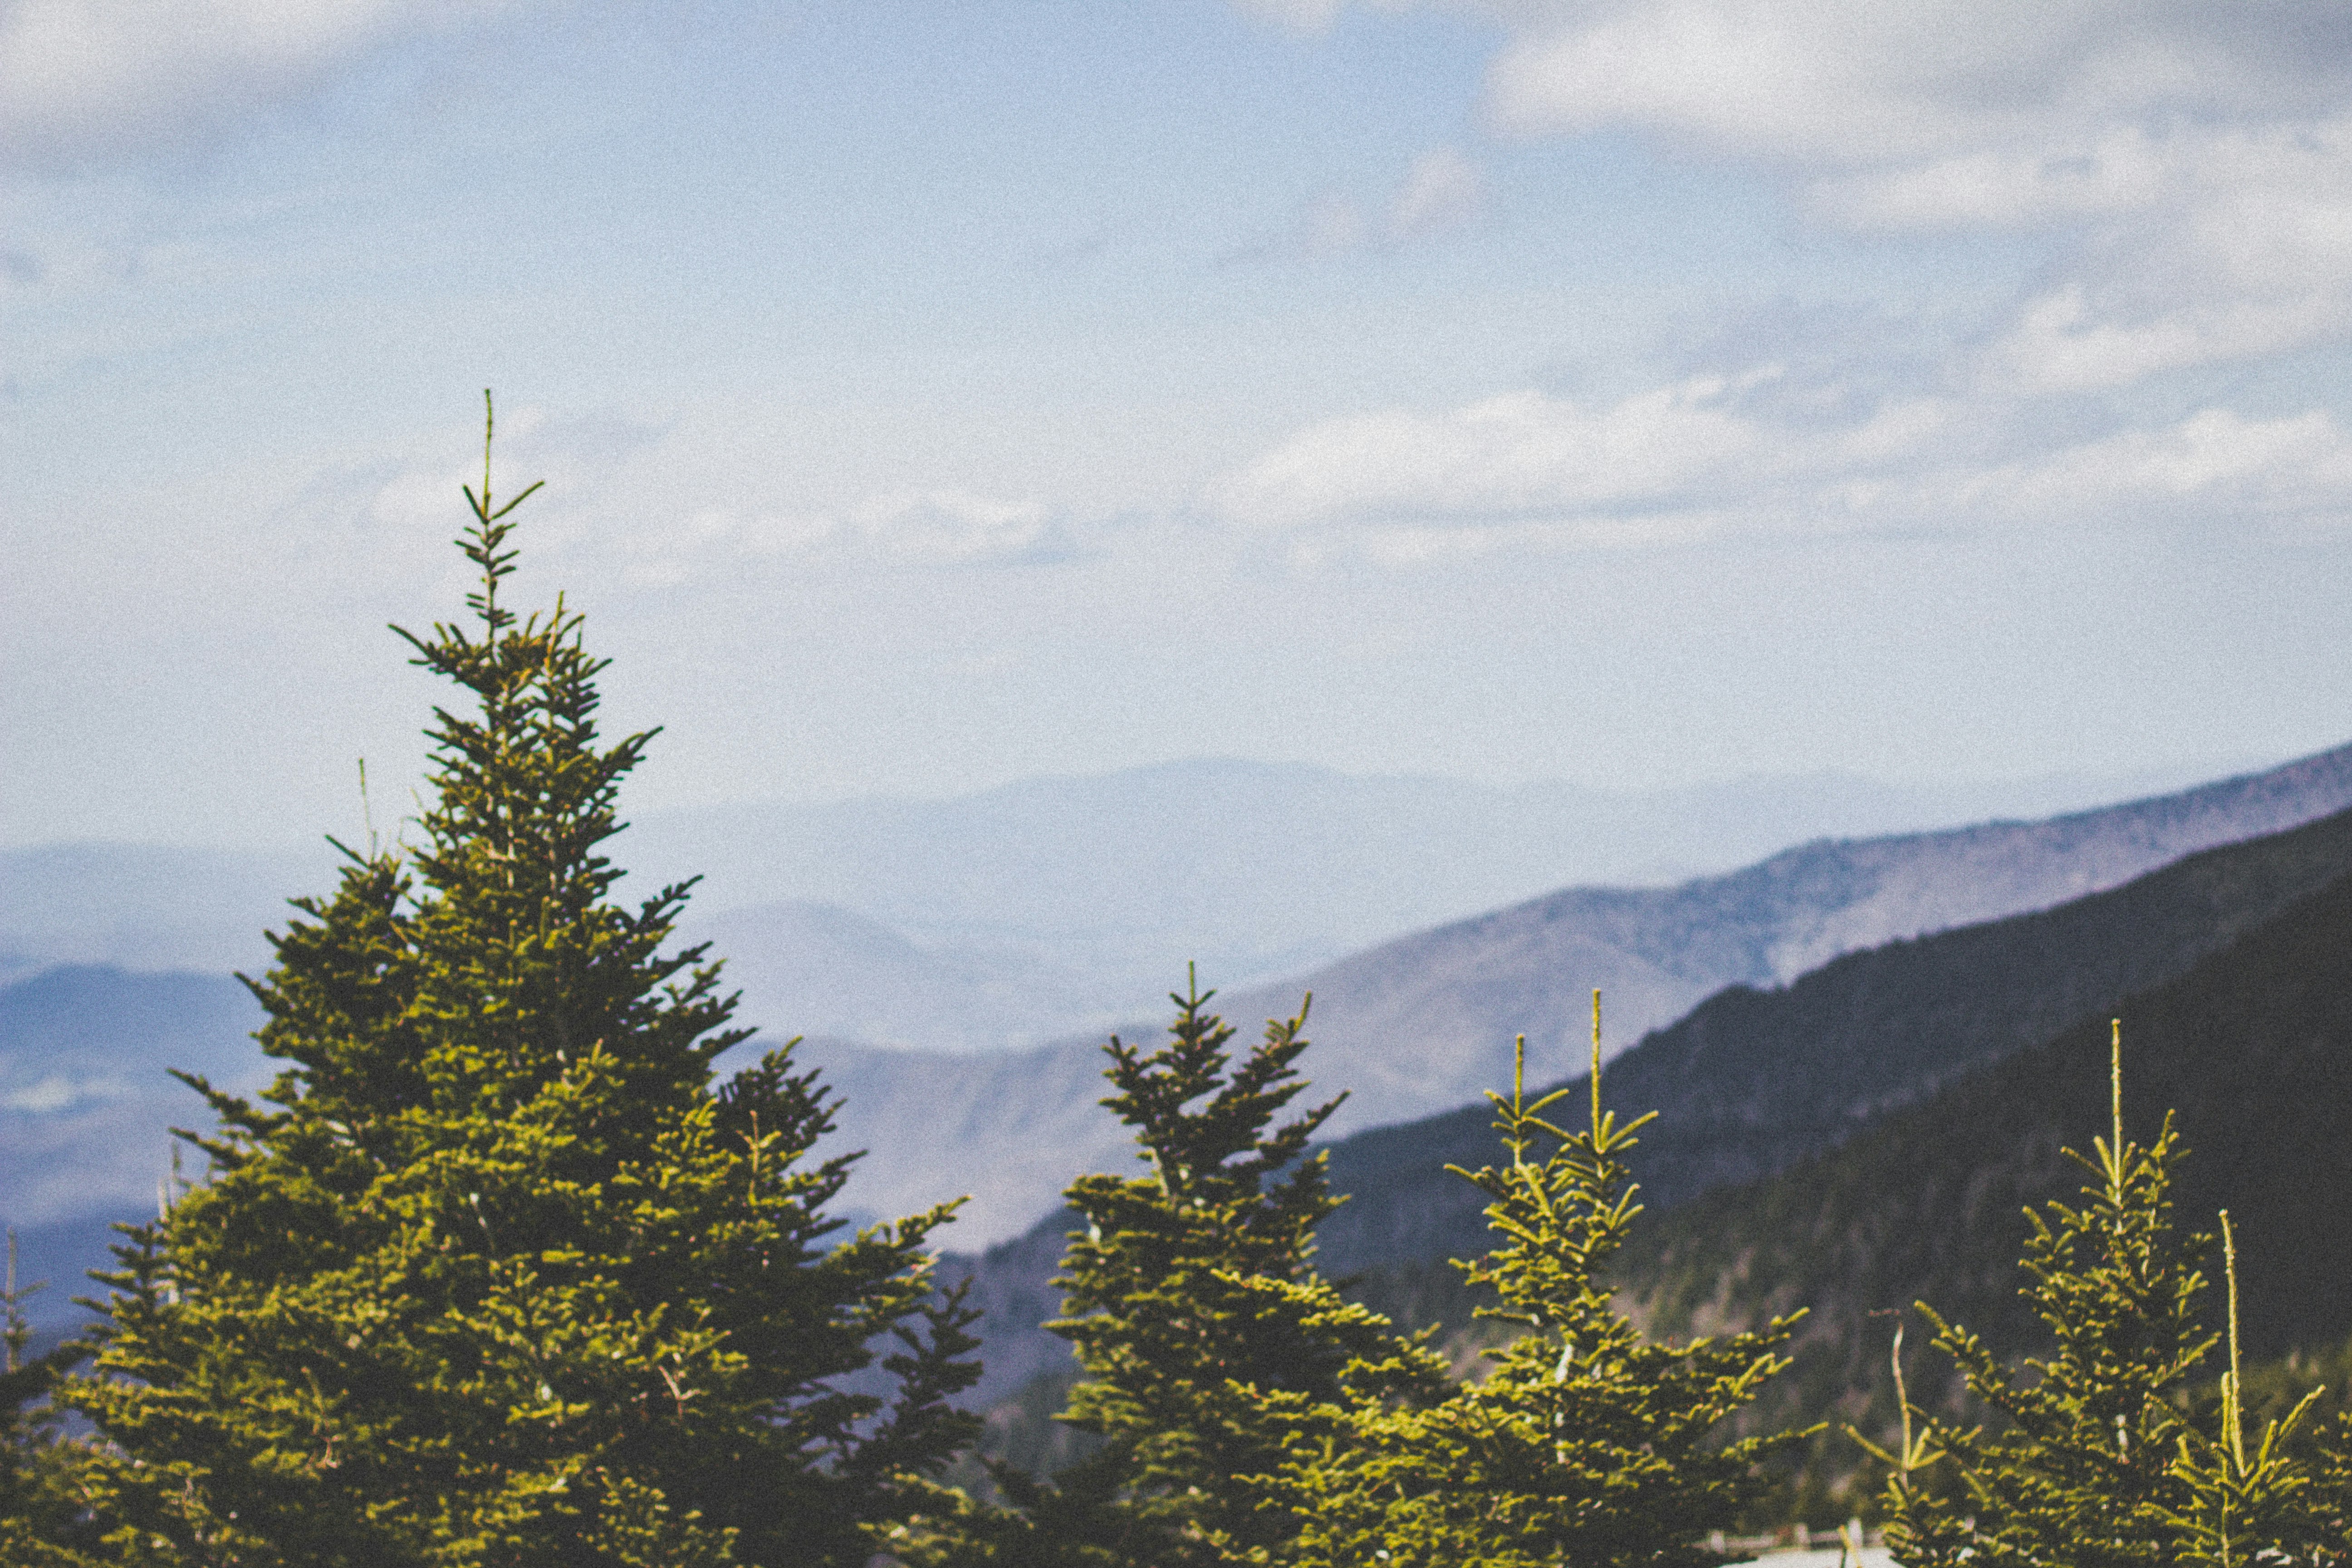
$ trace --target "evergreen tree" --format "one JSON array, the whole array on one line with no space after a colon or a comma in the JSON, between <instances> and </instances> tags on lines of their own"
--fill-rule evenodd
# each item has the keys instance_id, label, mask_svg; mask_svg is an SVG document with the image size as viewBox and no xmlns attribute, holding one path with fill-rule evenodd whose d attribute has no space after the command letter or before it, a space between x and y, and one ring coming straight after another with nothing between
<instances>
[{"instance_id":1,"label":"evergreen tree","mask_svg":"<svg viewBox=\"0 0 2352 1568\"><path fill-rule=\"evenodd\" d=\"M256 993L268 1015L259 1042L285 1068L256 1104L190 1078L217 1115L209 1177L119 1248L96 1372L66 1390L114 1447L90 1476L113 1550L124 1563L335 1565L856 1564L868 1535L973 1429L945 1400L976 1376L964 1309L933 1292L927 1243L953 1205L841 1238L826 1212L855 1156L816 1157L834 1102L784 1046L719 1084L713 1059L748 1037L701 947L664 952L690 883L623 907L604 844L620 829L616 793L652 736L601 742L594 660L565 605L520 620L500 597L515 560L509 513L535 489L495 504L485 475L461 548L480 574L473 621L410 637L416 663L462 688L474 710L436 710L432 790L416 850L352 852L331 900L301 900ZM873 1361L877 1337L897 1336L884 1395L842 1385Z\"/></svg>"},{"instance_id":2,"label":"evergreen tree","mask_svg":"<svg viewBox=\"0 0 2352 1568\"><path fill-rule=\"evenodd\" d=\"M1450 1166L1486 1193L1495 1248L1456 1268L1501 1302L1477 1310L1522 1331L1509 1345L1485 1352L1496 1363L1486 1378L1421 1408L1358 1401L1331 1433L1302 1426L1276 1489L1303 1527L1288 1560L1307 1568L1430 1568L1703 1563L1720 1558L1700 1542L1761 1488L1757 1461L1808 1435L1784 1433L1714 1446L1715 1431L1780 1369L1796 1319L1777 1319L1764 1330L1676 1345L1649 1342L1613 1304L1604 1273L1640 1210L1623 1156L1654 1112L1622 1125L1601 1106L1599 994L1595 993L1590 1123L1571 1133L1546 1118L1574 1085L1527 1100L1524 1037L1517 1044L1510 1098L1490 1093L1508 1164L1469 1172Z\"/></svg>"},{"instance_id":3,"label":"evergreen tree","mask_svg":"<svg viewBox=\"0 0 2352 1568\"><path fill-rule=\"evenodd\" d=\"M2110 1135L2094 1142L2095 1158L2065 1151L2094 1175L2080 1207L2055 1202L2036 1213L2021 1264L2027 1293L2055 1340L2049 1356L2026 1360L2022 1374L2004 1365L1977 1335L1918 1305L1937 1329L1936 1345L1957 1362L1969 1393L2001 1418L1998 1430L1958 1429L1906 1404L1906 1415L1925 1424L1920 1444L1888 1483L1889 1537L1899 1561L1923 1568L2133 1568L2172 1563L2185 1546L2182 1522L2211 1516L2200 1494L2198 1441L2181 1409L2196 1371L2217 1340L2197 1317L2197 1300L2207 1282L2195 1259L2210 1238L2174 1239L2168 1194L2172 1168L2184 1154L2169 1117L2147 1148L2125 1140L2122 1117L2120 1024L2112 1037ZM1922 1473L1948 1460L1957 1484L1933 1485Z\"/></svg>"},{"instance_id":4,"label":"evergreen tree","mask_svg":"<svg viewBox=\"0 0 2352 1568\"><path fill-rule=\"evenodd\" d=\"M2312 1389L2284 1418L2268 1423L2250 1456L2245 1437L2234 1237L2227 1210L2221 1212L2227 1283L2229 1364L2221 1382L2218 1435L2184 1431L2169 1472L2189 1494L2187 1510L2169 1513L2177 1563L2242 1568L2254 1562L2284 1563L2327 1558L2326 1521L2313 1511L2324 1500L2313 1492L2311 1467L2289 1447L2296 1430L2326 1390Z\"/></svg>"},{"instance_id":5,"label":"evergreen tree","mask_svg":"<svg viewBox=\"0 0 2352 1568\"><path fill-rule=\"evenodd\" d=\"M1150 1053L1112 1037L1106 1073L1117 1091L1102 1102L1135 1129L1148 1176L1084 1175L1065 1194L1087 1229L1072 1233L1059 1278L1065 1315L1046 1325L1072 1342L1084 1371L1060 1419L1100 1439L1101 1447L1042 1486L999 1466L999 1483L1018 1506L1011 1514L967 1508L903 1551L906 1561L1164 1568L1278 1559L1298 1521L1264 1504L1264 1483L1305 1411L1443 1389L1444 1364L1420 1342L1394 1338L1385 1320L1344 1300L1312 1268L1313 1230L1341 1201L1327 1190L1324 1156L1307 1146L1339 1100L1274 1125L1307 1083L1296 1074L1306 1016L1268 1022L1263 1039L1236 1065L1228 1047L1236 1031L1210 1011L1195 980L1179 995L1168 1042Z\"/></svg>"},{"instance_id":6,"label":"evergreen tree","mask_svg":"<svg viewBox=\"0 0 2352 1568\"><path fill-rule=\"evenodd\" d=\"M30 1352L34 1334L24 1304L47 1286L19 1284L16 1237L12 1230L7 1236L5 1284L0 1294L0 1560L16 1568L75 1568L96 1562L74 1548L92 1544L76 1483L81 1446L63 1438L61 1414L50 1401L59 1376L81 1358L83 1348L70 1341L37 1356Z\"/></svg>"},{"instance_id":7,"label":"evergreen tree","mask_svg":"<svg viewBox=\"0 0 2352 1568\"><path fill-rule=\"evenodd\" d=\"M2307 1514L2315 1561L2334 1564L2352 1563L2352 1410L2343 1410L2326 1425L2318 1442Z\"/></svg>"}]
</instances>

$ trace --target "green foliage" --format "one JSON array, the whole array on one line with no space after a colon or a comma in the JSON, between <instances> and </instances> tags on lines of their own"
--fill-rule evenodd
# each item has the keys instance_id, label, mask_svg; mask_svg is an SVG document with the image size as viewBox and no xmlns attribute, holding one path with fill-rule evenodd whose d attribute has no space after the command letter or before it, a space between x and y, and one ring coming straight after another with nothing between
<instances>
[{"instance_id":1,"label":"green foliage","mask_svg":"<svg viewBox=\"0 0 2352 1568\"><path fill-rule=\"evenodd\" d=\"M2326 1426L2317 1445L2306 1515L2315 1561L2341 1563L2352 1560L2352 1410L2339 1412Z\"/></svg>"},{"instance_id":2,"label":"green foliage","mask_svg":"<svg viewBox=\"0 0 2352 1568\"><path fill-rule=\"evenodd\" d=\"M690 885L668 886L631 909L612 900L617 791L651 736L600 741L594 660L565 607L519 620L499 597L514 562L508 502L492 503L485 476L462 549L480 573L473 629L437 624L414 661L463 689L477 710L436 712L436 766L416 851L353 853L331 901L302 900L256 992L268 1014L260 1044L287 1066L256 1105L190 1079L217 1113L209 1178L120 1247L96 1370L64 1391L112 1445L89 1479L118 1560L133 1563L637 1565L863 1563L867 1538L971 1431L946 1400L976 1376L963 1310L932 1291L926 1243L952 1205L840 1240L827 1214L853 1157L814 1158L832 1102L785 1047L718 1084L712 1060L747 1037L701 949L664 952ZM845 1390L878 1336L897 1336L884 1394Z\"/></svg>"},{"instance_id":3,"label":"green foliage","mask_svg":"<svg viewBox=\"0 0 2352 1568\"><path fill-rule=\"evenodd\" d=\"M1622 1126L1600 1103L1597 994L1591 1122L1572 1134L1546 1118L1574 1086L1527 1100L1522 1039L1510 1098L1491 1094L1508 1165L1461 1172L1485 1194L1495 1247L1461 1267L1466 1284L1490 1289L1501 1304L1479 1311L1519 1331L1507 1345L1484 1352L1496 1363L1487 1378L1419 1407L1355 1403L1332 1437L1307 1430L1293 1444L1279 1490L1304 1525L1292 1562L1321 1568L1375 1563L1402 1565L1672 1564L1717 1561L1701 1541L1757 1488L1757 1462L1805 1435L1783 1433L1714 1446L1715 1430L1780 1368L1794 1319L1777 1320L1761 1331L1677 1345L1650 1342L1613 1304L1604 1272L1640 1209L1623 1156L1650 1116Z\"/></svg>"},{"instance_id":4,"label":"green foliage","mask_svg":"<svg viewBox=\"0 0 2352 1568\"><path fill-rule=\"evenodd\" d=\"M1932 1097L1871 1118L1845 1142L1767 1182L1723 1188L1659 1215L1655 1200L1619 1264L1620 1292L1654 1334L1751 1325L1803 1303L1812 1311L1790 1352L1795 1363L1734 1426L1741 1431L1832 1417L1894 1448L1900 1408L1888 1374L1885 1315L1923 1298L1977 1333L2006 1363L2044 1349L2049 1332L2015 1272L2035 1212L2053 1198L2076 1202L2085 1174L2061 1149L2085 1147L2110 1121L2111 1008L2030 1049L1945 1085ZM2352 1372L2352 1299L2339 1286L2352 1270L2352 992L2338 978L2352 933L2352 879L2339 875L2319 892L2294 901L2185 975L2126 999L2120 1010L2135 1045L2124 1090L2126 1125L2154 1129L2170 1106L2182 1141L2200 1154L2172 1168L2170 1195L2179 1214L2208 1215L2227 1207L2237 1224L2249 1416L2280 1417L2316 1383L2339 1401ZM1802 1491L1777 1498L1749 1525L1875 1516L1884 1472L1840 1433L1782 1472ZM2352 817L2231 851L2242 874L2257 852L2273 857L2269 879L2284 875L2277 857L2299 841L2295 859L2341 866ZM1965 1387L1946 1357L1920 1355L1915 1322L1908 1393L1918 1405L1957 1416L1965 1409ZM2217 1400L2213 1356L2200 1375L2199 1409ZM2195 1417L2217 1432L2217 1412Z\"/></svg>"},{"instance_id":5,"label":"green foliage","mask_svg":"<svg viewBox=\"0 0 2352 1568\"><path fill-rule=\"evenodd\" d=\"M2140 1565L2303 1560L2316 1552L2311 1473L2288 1447L2314 1396L2266 1428L2250 1452L2244 1437L2237 1344L2234 1244L2229 1259L2231 1366L2223 1378L2217 1431L2203 1431L2187 1414L2197 1370L2219 1338L2200 1321L2197 1300L2209 1282L2196 1262L2210 1237L2174 1238L2169 1188L2183 1151L2170 1116L2146 1148L2124 1138L2120 1024L2111 1033L2111 1130L2088 1157L2066 1152L2093 1175L2079 1206L2053 1201L2035 1213L2022 1263L2024 1291L2054 1342L2050 1352L2012 1370L1978 1336L1921 1305L1972 1395L1998 1417L1998 1426L1958 1429L1906 1402L1903 1451L1873 1450L1893 1468L1886 1496L1898 1560L1923 1567L2137 1568Z\"/></svg>"},{"instance_id":6,"label":"green foliage","mask_svg":"<svg viewBox=\"0 0 2352 1568\"><path fill-rule=\"evenodd\" d=\"M58 1380L86 1352L70 1341L38 1355L31 1352L33 1335L24 1304L46 1286L18 1282L16 1236L8 1234L5 1283L0 1293L0 1562L26 1568L71 1568L97 1561L76 1549L92 1544L78 1482L83 1457L82 1445L65 1439L61 1412L50 1402Z\"/></svg>"},{"instance_id":7,"label":"green foliage","mask_svg":"<svg viewBox=\"0 0 2352 1568\"><path fill-rule=\"evenodd\" d=\"M2178 1562L2225 1568L2252 1561L2291 1562L2322 1535L2310 1510L2315 1502L2310 1468L2290 1451L2295 1433L2325 1391L2313 1389L2282 1418L2267 1423L2250 1458L2245 1439L2234 1235L2227 1211L2220 1215L2225 1248L2228 1308L2229 1366L2221 1380L2218 1440L2208 1439L2192 1426L2182 1436L2170 1474L2188 1491L2189 1508L2169 1514Z\"/></svg>"},{"instance_id":8,"label":"green foliage","mask_svg":"<svg viewBox=\"0 0 2352 1568\"><path fill-rule=\"evenodd\" d=\"M1083 1371L1061 1419L1100 1445L1044 1485L1000 1464L995 1474L1018 1512L992 1516L968 1507L923 1548L902 1552L908 1562L1188 1565L1279 1559L1299 1521L1263 1503L1262 1484L1304 1422L1353 1404L1442 1391L1443 1365L1417 1342L1398 1341L1380 1316L1346 1301L1311 1267L1313 1228L1338 1205L1307 1143L1339 1100L1274 1126L1305 1085L1295 1072L1306 1015L1267 1024L1264 1038L1236 1065L1228 1047L1235 1031L1209 1011L1196 982L1180 995L1168 1043L1150 1053L1113 1037L1107 1049L1114 1094L1102 1102L1135 1129L1149 1176L1085 1175L1066 1194L1087 1228L1071 1234L1060 1277L1065 1315L1047 1325L1072 1342Z\"/></svg>"},{"instance_id":9,"label":"green foliage","mask_svg":"<svg viewBox=\"0 0 2352 1568\"><path fill-rule=\"evenodd\" d=\"M1090 1541L1114 1549L1115 1560L1170 1563L1232 1562L1280 1548L1297 1526L1278 1510L1265 1509L1250 1479L1276 1468L1299 1409L1436 1388L1443 1370L1419 1345L1397 1341L1379 1316L1347 1301L1311 1268L1313 1230L1340 1202L1327 1190L1323 1155L1307 1156L1307 1142L1339 1102L1337 1099L1275 1128L1275 1121L1306 1086L1292 1065L1306 1048L1305 1015L1267 1024L1263 1040L1228 1072L1233 1029L1204 1008L1211 996L1193 984L1181 996L1168 1043L1150 1054L1113 1038L1107 1074L1117 1091L1103 1103L1136 1130L1149 1177L1083 1176L1066 1194L1088 1228L1073 1236L1063 1265L1064 1316L1048 1325L1072 1342L1084 1371L1064 1418L1105 1446L1058 1478L1063 1505Z\"/></svg>"}]
</instances>

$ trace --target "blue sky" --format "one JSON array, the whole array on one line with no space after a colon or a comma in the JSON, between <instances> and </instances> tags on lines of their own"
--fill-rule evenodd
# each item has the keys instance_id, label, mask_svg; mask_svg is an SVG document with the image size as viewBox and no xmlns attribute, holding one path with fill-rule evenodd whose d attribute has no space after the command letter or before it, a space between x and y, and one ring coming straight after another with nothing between
<instances>
[{"instance_id":1,"label":"blue sky","mask_svg":"<svg viewBox=\"0 0 2352 1568\"><path fill-rule=\"evenodd\" d=\"M114 837L260 844L350 826L353 757L413 778L431 689L382 628L456 609L457 486L478 459L479 389L499 391L501 480L549 479L525 510L527 591L585 607L617 724L666 723L637 808L770 795L928 795L1208 752L1475 777L1649 784L1832 768L1896 779L1956 779L2283 758L2351 734L2352 24L2337 5L1508 0L1487 3L631 4L624 0L0 0L1 840Z\"/></svg>"}]
</instances>

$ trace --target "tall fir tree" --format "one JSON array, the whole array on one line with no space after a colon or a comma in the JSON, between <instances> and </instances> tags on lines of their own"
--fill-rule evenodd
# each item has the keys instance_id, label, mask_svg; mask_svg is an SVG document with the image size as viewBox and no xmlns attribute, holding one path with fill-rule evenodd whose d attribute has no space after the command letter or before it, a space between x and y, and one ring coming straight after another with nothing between
<instances>
[{"instance_id":1,"label":"tall fir tree","mask_svg":"<svg viewBox=\"0 0 2352 1568\"><path fill-rule=\"evenodd\" d=\"M268 1015L259 1043L286 1068L255 1104L190 1078L216 1113L208 1178L120 1247L95 1371L64 1391L112 1446L89 1481L119 1562L318 1567L862 1564L869 1535L973 1430L946 1402L976 1375L965 1310L934 1292L927 1246L952 1205L845 1237L827 1212L855 1157L814 1152L833 1125L831 1099L785 1046L718 1083L713 1060L748 1037L701 947L666 951L690 884L666 887L631 909L613 900L618 790L652 736L601 741L595 660L565 604L520 620L500 596L515 564L510 500L492 500L486 422L484 479L460 546L479 574L472 619L407 638L420 665L464 690L472 710L436 710L435 767L416 850L352 852L331 900L301 900L256 993ZM845 1388L880 1342L889 1394Z\"/></svg>"},{"instance_id":2,"label":"tall fir tree","mask_svg":"<svg viewBox=\"0 0 2352 1568\"><path fill-rule=\"evenodd\" d=\"M1314 1228L1342 1201L1328 1191L1324 1156L1307 1146L1339 1100L1276 1123L1307 1085L1294 1065L1306 1049L1305 1014L1267 1023L1263 1038L1235 1063L1230 1047L1236 1031L1210 1011L1195 978L1180 995L1167 1042L1150 1052L1112 1037L1106 1073L1116 1092L1102 1102L1135 1130L1146 1176L1084 1175L1065 1194L1087 1229L1072 1233L1058 1279L1065 1313L1046 1325L1070 1342L1084 1371L1060 1419L1099 1440L1099 1447L1043 1485L998 1467L1013 1511L966 1509L905 1549L907 1562L1108 1568L1188 1568L1281 1560L1299 1521L1266 1502L1265 1483L1305 1412L1441 1392L1444 1363L1418 1340L1399 1340L1381 1316L1346 1300L1312 1267Z\"/></svg>"},{"instance_id":3,"label":"tall fir tree","mask_svg":"<svg viewBox=\"0 0 2352 1568\"><path fill-rule=\"evenodd\" d=\"M1906 1403L1906 1419L1920 1424L1909 1455L1880 1457L1896 1463L1888 1489L1889 1538L1899 1562L1923 1568L2169 1568L2186 1550L2183 1521L2200 1518L2204 1504L2183 1455L2197 1455L2200 1436L2183 1415L2187 1394L2218 1338L2198 1315L2207 1279L2198 1261L2210 1238L2175 1237L2169 1194L2173 1168L2185 1152L2168 1114L2151 1144L2128 1142L2123 1130L2121 1029L2116 1023L2111 1046L2111 1126L2089 1157L2065 1151L2092 1175L2080 1206L2057 1202L2028 1214L2032 1226L2021 1263L2026 1294L2053 1338L2051 1352L2010 1368L1974 1333L1917 1305L1937 1329L1935 1346L1956 1361L1970 1394L1997 1415L1998 1426L1960 1428Z\"/></svg>"},{"instance_id":4,"label":"tall fir tree","mask_svg":"<svg viewBox=\"0 0 2352 1568\"><path fill-rule=\"evenodd\" d=\"M1420 1407L1359 1402L1331 1431L1301 1427L1276 1489L1303 1529L1286 1560L1305 1568L1435 1568L1700 1564L1721 1560L1704 1542L1761 1489L1758 1462L1810 1434L1780 1432L1720 1444L1717 1430L1780 1370L1796 1318L1777 1319L1762 1330L1678 1344L1652 1342L1614 1305L1605 1273L1640 1209L1624 1156L1654 1111L1622 1125L1601 1100L1600 997L1596 991L1588 1126L1570 1132L1548 1118L1576 1085L1527 1100L1524 1037L1517 1043L1511 1095L1490 1094L1507 1163L1470 1172L1450 1166L1486 1193L1494 1248L1456 1267L1499 1301L1477 1312L1518 1329L1486 1378Z\"/></svg>"}]
</instances>

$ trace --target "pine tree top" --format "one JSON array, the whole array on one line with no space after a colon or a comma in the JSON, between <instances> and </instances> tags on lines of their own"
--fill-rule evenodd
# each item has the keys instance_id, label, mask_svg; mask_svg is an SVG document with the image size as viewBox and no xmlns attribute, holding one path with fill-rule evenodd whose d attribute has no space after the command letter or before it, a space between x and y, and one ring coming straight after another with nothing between
<instances>
[{"instance_id":1,"label":"pine tree top","mask_svg":"<svg viewBox=\"0 0 2352 1568\"><path fill-rule=\"evenodd\" d=\"M436 710L421 844L351 852L332 899L300 900L255 993L268 1014L259 1042L286 1067L257 1103L190 1079L217 1113L218 1131L193 1135L211 1172L121 1249L97 1376L72 1392L125 1459L105 1479L121 1528L260 1563L863 1563L866 1534L973 1431L947 1400L977 1375L966 1310L933 1291L929 1239L954 1205L852 1232L828 1212L856 1156L817 1153L835 1102L786 1044L718 1081L715 1059L751 1038L704 948L668 946L691 883L667 886L631 908L613 900L619 790L653 733L605 742L597 731L599 671L572 610L518 616L500 599L514 566L513 509L491 492L487 467L460 548L480 573L471 621L404 637L422 664L473 700Z\"/></svg>"}]
</instances>

